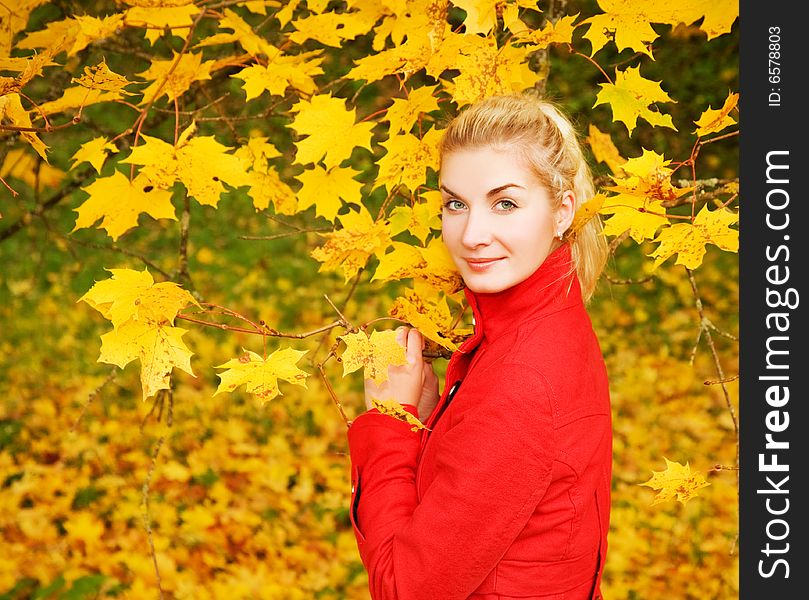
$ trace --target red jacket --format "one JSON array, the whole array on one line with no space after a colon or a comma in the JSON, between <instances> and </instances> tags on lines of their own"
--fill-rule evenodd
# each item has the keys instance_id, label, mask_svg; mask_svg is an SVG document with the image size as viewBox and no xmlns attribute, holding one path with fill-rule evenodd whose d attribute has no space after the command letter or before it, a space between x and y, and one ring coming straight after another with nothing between
<instances>
[{"instance_id":1,"label":"red jacket","mask_svg":"<svg viewBox=\"0 0 809 600\"><path fill-rule=\"evenodd\" d=\"M577 278L571 267L569 246L565 244L552 253L529 279L494 295L464 291L475 317L475 332L449 360L443 395L426 424L433 431L414 433L407 424L372 410L359 416L347 432L353 471L351 518L373 600L482 600L505 599L582 600L601 597L599 587L607 547L612 451L611 422L607 374L596 336L584 307Z\"/></svg>"}]
</instances>

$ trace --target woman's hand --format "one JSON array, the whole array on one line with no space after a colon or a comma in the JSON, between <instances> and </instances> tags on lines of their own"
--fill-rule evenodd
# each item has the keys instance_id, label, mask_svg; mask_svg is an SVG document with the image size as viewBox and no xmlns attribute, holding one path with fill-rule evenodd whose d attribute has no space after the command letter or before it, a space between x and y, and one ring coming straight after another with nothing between
<instances>
[{"instance_id":1,"label":"woman's hand","mask_svg":"<svg viewBox=\"0 0 809 600\"><path fill-rule=\"evenodd\" d=\"M402 326L397 329L397 341L405 347L407 363L403 365L390 366L388 370L389 379L380 385L375 384L373 380L365 379L365 402L368 409L373 408L373 399L382 400L394 400L402 404L408 404L417 407L419 419L425 421L436 405L439 398L438 389L438 381L431 364L423 360L422 353L424 342L423 337L417 329Z\"/></svg>"}]
</instances>

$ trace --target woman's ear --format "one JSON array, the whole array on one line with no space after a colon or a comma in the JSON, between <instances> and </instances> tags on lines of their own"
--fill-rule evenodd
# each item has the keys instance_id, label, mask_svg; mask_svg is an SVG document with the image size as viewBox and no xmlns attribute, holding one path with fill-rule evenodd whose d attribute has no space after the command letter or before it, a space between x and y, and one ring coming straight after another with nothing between
<instances>
[{"instance_id":1,"label":"woman's ear","mask_svg":"<svg viewBox=\"0 0 809 600\"><path fill-rule=\"evenodd\" d=\"M575 214L575 195L570 189L563 192L562 199L555 215L557 226L557 231L566 232L572 224Z\"/></svg>"}]
</instances>

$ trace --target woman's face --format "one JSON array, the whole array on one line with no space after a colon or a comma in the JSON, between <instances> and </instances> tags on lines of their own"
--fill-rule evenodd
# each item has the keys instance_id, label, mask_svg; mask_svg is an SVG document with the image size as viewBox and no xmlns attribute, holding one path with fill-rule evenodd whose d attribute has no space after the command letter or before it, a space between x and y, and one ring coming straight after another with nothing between
<instances>
[{"instance_id":1,"label":"woman's face","mask_svg":"<svg viewBox=\"0 0 809 600\"><path fill-rule=\"evenodd\" d=\"M442 223L443 239L468 288L477 293L494 293L507 289L528 278L560 243L554 239L557 231L565 231L572 221L574 211L573 194L566 191L561 205L557 211L552 210L550 194L525 165L517 152L486 147L455 151L443 157L440 174L443 204Z\"/></svg>"}]
</instances>

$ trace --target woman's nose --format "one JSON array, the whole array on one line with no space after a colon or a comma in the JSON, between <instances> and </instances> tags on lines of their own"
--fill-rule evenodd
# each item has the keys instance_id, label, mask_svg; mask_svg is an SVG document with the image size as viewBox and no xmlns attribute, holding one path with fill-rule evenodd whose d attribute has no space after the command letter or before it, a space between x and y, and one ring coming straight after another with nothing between
<instances>
[{"instance_id":1,"label":"woman's nose","mask_svg":"<svg viewBox=\"0 0 809 600\"><path fill-rule=\"evenodd\" d=\"M470 210L467 214L467 218L464 227L461 241L464 246L471 249L483 245L488 245L492 240L492 235L491 224L484 214L474 210Z\"/></svg>"}]
</instances>

